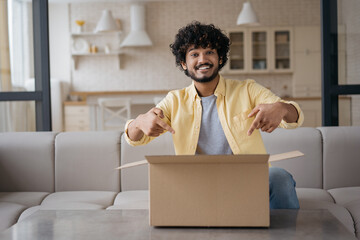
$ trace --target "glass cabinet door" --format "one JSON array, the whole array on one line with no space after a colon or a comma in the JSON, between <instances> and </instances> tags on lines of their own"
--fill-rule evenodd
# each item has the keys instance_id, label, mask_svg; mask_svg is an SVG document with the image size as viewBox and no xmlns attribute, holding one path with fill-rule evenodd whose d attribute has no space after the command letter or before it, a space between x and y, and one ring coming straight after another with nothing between
<instances>
[{"instance_id":1,"label":"glass cabinet door","mask_svg":"<svg viewBox=\"0 0 360 240\"><path fill-rule=\"evenodd\" d=\"M286 69L290 69L290 35L289 31L275 31L274 37L275 43L275 69L278 70Z\"/></svg>"},{"instance_id":2,"label":"glass cabinet door","mask_svg":"<svg viewBox=\"0 0 360 240\"><path fill-rule=\"evenodd\" d=\"M242 32L234 32L229 34L231 42L231 46L229 56L229 60L230 70L244 70L245 65L244 62L244 33Z\"/></svg>"},{"instance_id":3,"label":"glass cabinet door","mask_svg":"<svg viewBox=\"0 0 360 240\"><path fill-rule=\"evenodd\" d=\"M254 31L251 36L252 38L252 69L255 70L266 70L267 68L267 32L263 31Z\"/></svg>"}]
</instances>

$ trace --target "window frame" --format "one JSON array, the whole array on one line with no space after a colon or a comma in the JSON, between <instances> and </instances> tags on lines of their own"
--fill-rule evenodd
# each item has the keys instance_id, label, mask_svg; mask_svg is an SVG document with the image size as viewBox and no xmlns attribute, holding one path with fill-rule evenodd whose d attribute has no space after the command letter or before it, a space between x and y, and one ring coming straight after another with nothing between
<instances>
[{"instance_id":1,"label":"window frame","mask_svg":"<svg viewBox=\"0 0 360 240\"><path fill-rule=\"evenodd\" d=\"M52 131L51 116L51 104L50 81L49 45L48 14L48 0L32 0L33 16L34 56L35 91L31 92L0 92L0 101L35 101L36 123L36 131Z\"/></svg>"},{"instance_id":2,"label":"window frame","mask_svg":"<svg viewBox=\"0 0 360 240\"><path fill-rule=\"evenodd\" d=\"M339 85L338 78L338 23L337 19L338 15L337 0L321 0L321 38L322 44L321 49L322 63L322 126L339 126L339 95L355 95L360 94L360 84Z\"/></svg>"}]
</instances>

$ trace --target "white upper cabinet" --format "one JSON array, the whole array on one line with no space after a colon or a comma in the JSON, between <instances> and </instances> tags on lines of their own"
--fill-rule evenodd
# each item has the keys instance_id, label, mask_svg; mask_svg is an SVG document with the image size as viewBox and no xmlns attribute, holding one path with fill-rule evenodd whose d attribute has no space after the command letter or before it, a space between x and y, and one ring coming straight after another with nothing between
<instances>
[{"instance_id":1,"label":"white upper cabinet","mask_svg":"<svg viewBox=\"0 0 360 240\"><path fill-rule=\"evenodd\" d=\"M241 28L228 30L229 37L231 42L229 57L229 63L224 70L227 73L239 74L240 73L253 73L292 72L292 57L293 53L292 48L292 29L289 27L285 28L281 27L277 28L263 28L256 27L252 28Z\"/></svg>"},{"instance_id":2,"label":"white upper cabinet","mask_svg":"<svg viewBox=\"0 0 360 240\"><path fill-rule=\"evenodd\" d=\"M231 46L231 50L229 54L229 61L228 65L231 70L242 71L245 69L245 53L244 49L245 37L244 32L231 32L229 35L230 38L232 43Z\"/></svg>"}]
</instances>

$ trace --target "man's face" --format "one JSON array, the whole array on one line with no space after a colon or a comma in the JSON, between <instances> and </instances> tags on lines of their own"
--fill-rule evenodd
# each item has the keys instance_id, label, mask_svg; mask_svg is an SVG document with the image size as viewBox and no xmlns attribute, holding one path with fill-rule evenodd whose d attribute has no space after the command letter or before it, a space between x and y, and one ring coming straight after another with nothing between
<instances>
[{"instance_id":1,"label":"man's face","mask_svg":"<svg viewBox=\"0 0 360 240\"><path fill-rule=\"evenodd\" d=\"M188 49L186 53L186 62L182 64L183 69L188 71L189 74L192 79L198 82L209 82L213 80L218 74L219 64L219 57L216 49L206 48L201 48L203 47L195 48L193 44Z\"/></svg>"}]
</instances>

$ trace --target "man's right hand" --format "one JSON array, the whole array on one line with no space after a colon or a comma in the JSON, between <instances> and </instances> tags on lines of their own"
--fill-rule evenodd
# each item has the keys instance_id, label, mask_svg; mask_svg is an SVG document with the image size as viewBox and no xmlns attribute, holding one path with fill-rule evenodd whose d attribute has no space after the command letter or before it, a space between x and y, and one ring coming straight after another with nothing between
<instances>
[{"instance_id":1,"label":"man's right hand","mask_svg":"<svg viewBox=\"0 0 360 240\"><path fill-rule=\"evenodd\" d=\"M172 128L162 120L164 117L163 112L161 109L157 108L152 108L152 109L147 112L147 113L139 115L136 119L129 124L128 129L128 136L131 140L136 141L140 140L144 134L148 136L155 137L159 136L161 134L165 131L170 131L173 135L175 132L173 128Z\"/></svg>"}]
</instances>

